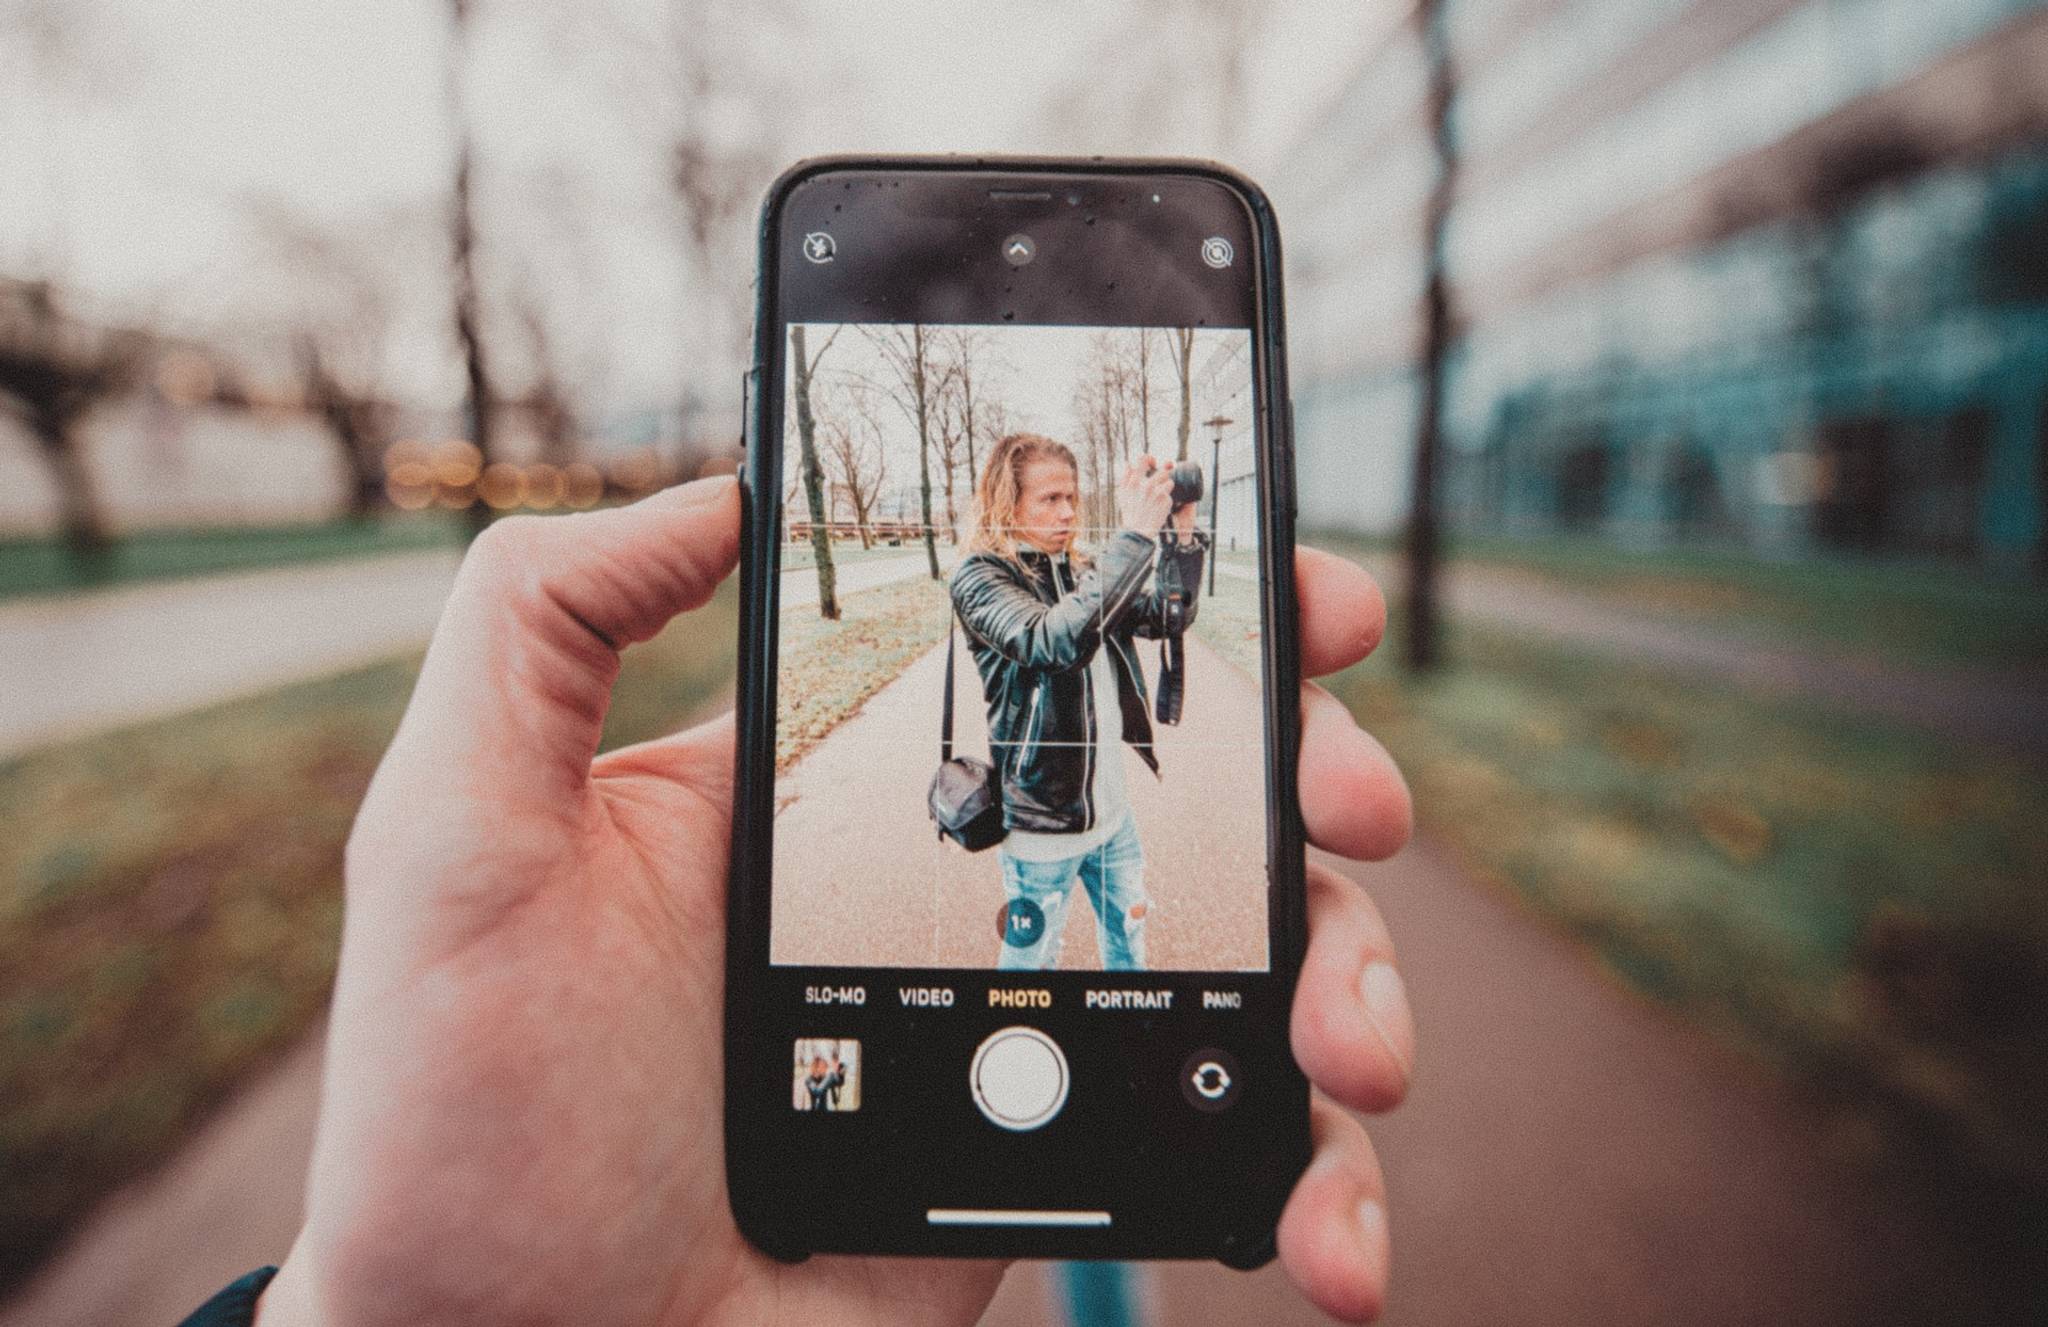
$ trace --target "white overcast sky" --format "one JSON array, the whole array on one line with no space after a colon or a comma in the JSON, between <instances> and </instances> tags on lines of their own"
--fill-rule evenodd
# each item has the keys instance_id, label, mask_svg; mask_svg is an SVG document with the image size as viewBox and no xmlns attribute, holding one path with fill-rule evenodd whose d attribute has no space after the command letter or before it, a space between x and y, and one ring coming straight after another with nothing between
<instances>
[{"instance_id":1,"label":"white overcast sky","mask_svg":"<svg viewBox=\"0 0 2048 1327\"><path fill-rule=\"evenodd\" d=\"M1010 430L1042 432L1080 451L1084 434L1076 401L1077 388L1093 369L1092 340L1098 328L999 324L980 328L987 340L974 368L978 400L1002 406ZM882 383L896 382L883 355L856 325L808 324L807 353L818 360L817 406L826 413L840 410L831 390L849 377ZM1171 457L1174 440L1168 436L1177 424L1178 385L1163 335L1150 366L1154 454ZM893 482L906 483L916 474L918 446L915 424L897 407L879 403L875 413ZM1197 376L1224 344L1234 342L1248 344L1249 332L1239 329L1197 328L1190 362ZM1198 397L1195 419L1201 421L1208 408ZM791 405L784 417L793 430L796 410ZM948 352L943 347L933 352L935 361L945 362ZM793 374L786 390L794 396Z\"/></svg>"},{"instance_id":2,"label":"white overcast sky","mask_svg":"<svg viewBox=\"0 0 2048 1327\"><path fill-rule=\"evenodd\" d=\"M0 85L0 275L56 275L103 316L198 329L265 325L292 307L290 264L258 260L257 213L289 216L373 250L413 247L431 264L434 231L407 232L392 216L430 216L447 191L451 144L442 93L446 0L0 0ZM788 0L768 58L794 91L775 97L773 136L787 159L824 151L1155 151L1228 156L1255 174L1342 83L1374 38L1407 8L1400 0L1298 0L1262 7L1266 26L1246 57L1246 114L1229 146L1206 115L1146 127L1144 142L1117 126L1047 128L1047 97L1077 79L1115 80L1127 57L1114 38L1166 44L1176 39L1145 0L1040 0L1016 7L931 0L806 4ZM664 398L693 350L680 318L682 277L649 137L607 79L610 57L579 46L603 14L629 32L661 11L661 0L472 0L482 16L467 78L481 154L484 239L515 251L573 314L561 341L596 371L613 400ZM443 395L449 376L430 264L396 285L419 302L388 356L414 361L410 390ZM79 16L56 59L35 60L25 44L39 10ZM731 294L745 291L747 270L712 277Z\"/></svg>"}]
</instances>

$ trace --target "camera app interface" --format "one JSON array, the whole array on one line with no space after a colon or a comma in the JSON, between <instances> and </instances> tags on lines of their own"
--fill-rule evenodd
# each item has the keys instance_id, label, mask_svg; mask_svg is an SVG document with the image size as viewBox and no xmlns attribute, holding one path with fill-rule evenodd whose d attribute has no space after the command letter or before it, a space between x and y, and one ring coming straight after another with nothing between
<instances>
[{"instance_id":1,"label":"camera app interface","mask_svg":"<svg viewBox=\"0 0 2048 1327\"><path fill-rule=\"evenodd\" d=\"M778 965L960 969L1263 972L1268 966L1259 494L1251 333L1246 329L799 323L785 328L771 960ZM847 1063L802 1044L796 1062L800 1109Z\"/></svg>"}]
</instances>

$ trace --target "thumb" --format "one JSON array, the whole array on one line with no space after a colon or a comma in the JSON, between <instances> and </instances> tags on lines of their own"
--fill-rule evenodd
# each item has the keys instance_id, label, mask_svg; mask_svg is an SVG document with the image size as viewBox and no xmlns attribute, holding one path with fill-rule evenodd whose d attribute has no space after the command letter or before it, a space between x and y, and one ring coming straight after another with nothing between
<instances>
[{"instance_id":1,"label":"thumb","mask_svg":"<svg viewBox=\"0 0 2048 1327\"><path fill-rule=\"evenodd\" d=\"M378 779L403 799L435 789L509 800L537 798L557 808L587 781L623 647L651 638L676 614L701 606L736 563L740 526L739 490L733 476L718 476L671 488L624 508L556 517L511 517L493 524L472 543L435 631L417 685Z\"/></svg>"}]
</instances>

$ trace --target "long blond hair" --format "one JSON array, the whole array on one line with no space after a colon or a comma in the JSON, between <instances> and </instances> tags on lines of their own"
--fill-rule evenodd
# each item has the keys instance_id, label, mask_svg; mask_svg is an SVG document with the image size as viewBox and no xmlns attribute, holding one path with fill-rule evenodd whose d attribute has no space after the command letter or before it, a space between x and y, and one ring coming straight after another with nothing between
<instances>
[{"instance_id":1,"label":"long blond hair","mask_svg":"<svg viewBox=\"0 0 2048 1327\"><path fill-rule=\"evenodd\" d=\"M1053 460L1064 462L1073 472L1078 490L1081 471L1074 453L1062 443L1040 434L1021 432L1006 435L996 443L976 481L972 531L968 543L969 552L987 552L1021 565L1017 534L1017 514L1022 495L1024 468L1034 461ZM1078 545L1078 539L1069 545L1069 555L1083 566L1092 561Z\"/></svg>"}]
</instances>

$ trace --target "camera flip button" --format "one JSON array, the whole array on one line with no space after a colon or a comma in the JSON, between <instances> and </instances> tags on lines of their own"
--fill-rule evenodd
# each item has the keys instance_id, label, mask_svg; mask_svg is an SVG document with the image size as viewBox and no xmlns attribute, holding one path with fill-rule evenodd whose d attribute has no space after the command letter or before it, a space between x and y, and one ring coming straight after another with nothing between
<instances>
[{"instance_id":1,"label":"camera flip button","mask_svg":"<svg viewBox=\"0 0 2048 1327\"><path fill-rule=\"evenodd\" d=\"M1233 1105L1241 1091L1239 1064L1230 1053L1216 1048L1204 1048L1196 1051L1187 1058L1181 1069L1180 1084L1183 1095L1191 1106L1205 1113L1217 1113Z\"/></svg>"},{"instance_id":2,"label":"camera flip button","mask_svg":"<svg viewBox=\"0 0 2048 1327\"><path fill-rule=\"evenodd\" d=\"M1011 1131L1026 1131L1043 1126L1057 1115L1067 1100L1070 1078L1067 1060L1054 1040L1034 1028L1014 1025L991 1034L976 1050L970 1069L970 1089L976 1105L989 1121Z\"/></svg>"}]
</instances>

